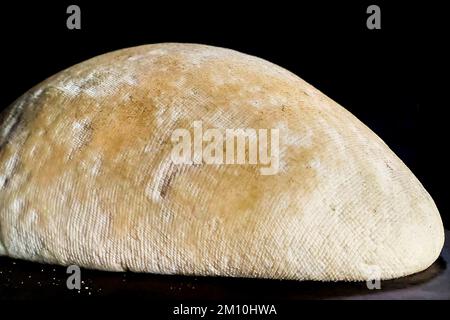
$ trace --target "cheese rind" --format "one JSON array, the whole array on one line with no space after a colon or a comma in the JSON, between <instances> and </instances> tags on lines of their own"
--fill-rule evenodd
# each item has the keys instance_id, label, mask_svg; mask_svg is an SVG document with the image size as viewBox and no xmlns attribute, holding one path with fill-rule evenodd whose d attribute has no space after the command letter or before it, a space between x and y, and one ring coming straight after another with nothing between
<instances>
[{"instance_id":1,"label":"cheese rind","mask_svg":"<svg viewBox=\"0 0 450 320\"><path fill-rule=\"evenodd\" d=\"M155 44L116 51L83 62L59 73L36 86L20 98L3 114L0 131L0 254L36 261L115 271L127 270L167 274L187 274L329 281L344 280L388 279L408 275L425 269L437 259L444 243L444 232L439 213L432 199L412 173L381 139L345 109L295 75L267 61L231 50L192 44ZM260 165L240 165L174 164L171 158L173 131L180 128L191 130L194 121L202 121L203 128L234 129L280 129L280 161L278 174L261 176Z\"/></svg>"}]
</instances>

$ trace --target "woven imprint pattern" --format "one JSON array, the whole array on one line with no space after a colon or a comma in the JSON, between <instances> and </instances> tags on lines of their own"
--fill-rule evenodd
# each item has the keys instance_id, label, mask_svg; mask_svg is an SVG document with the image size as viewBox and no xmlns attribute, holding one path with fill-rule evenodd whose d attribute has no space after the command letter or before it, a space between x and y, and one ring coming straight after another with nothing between
<instances>
[{"instance_id":1,"label":"woven imprint pattern","mask_svg":"<svg viewBox=\"0 0 450 320\"><path fill-rule=\"evenodd\" d=\"M376 276L385 279L408 275L425 269L438 257L444 241L443 226L437 209L431 197L401 160L369 129L346 110L295 75L267 61L230 50L200 45L180 44L156 44L115 51L78 64L53 76L24 94L0 117L0 254L36 261L115 271L127 270L167 274L209 275L333 281L338 280L363 280ZM208 128L276 128L280 130L280 166L277 175L260 175L260 165L194 164L174 164L170 156L172 148L171 135L177 127L192 130L192 123L199 120Z\"/></svg>"}]
</instances>

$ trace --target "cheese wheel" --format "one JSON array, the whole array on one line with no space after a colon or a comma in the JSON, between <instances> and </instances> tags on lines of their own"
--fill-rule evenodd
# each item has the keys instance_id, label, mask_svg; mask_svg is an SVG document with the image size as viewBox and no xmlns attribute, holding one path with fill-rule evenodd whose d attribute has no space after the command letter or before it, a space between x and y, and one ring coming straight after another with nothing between
<instances>
[{"instance_id":1,"label":"cheese wheel","mask_svg":"<svg viewBox=\"0 0 450 320\"><path fill-rule=\"evenodd\" d=\"M443 246L444 236L442 221L433 200L413 174L379 137L345 109L294 74L265 60L227 49L195 44L166 43L135 47L104 54L64 70L31 89L11 105L1 116L0 137L0 254L33 261L114 271L126 270L163 274L204 275L328 281L386 279L404 276L424 270L436 260ZM268 174L261 154L255 162L208 162L196 151L205 149L209 140L204 133L248 129L257 134L270 131L266 138L278 136L278 145L270 144L276 170ZM188 138L198 143L189 146L190 161L175 162L175 132L189 132ZM246 140L244 156L249 158L251 141L264 146L263 135L252 135ZM223 142L216 151L229 152Z\"/></svg>"}]
</instances>

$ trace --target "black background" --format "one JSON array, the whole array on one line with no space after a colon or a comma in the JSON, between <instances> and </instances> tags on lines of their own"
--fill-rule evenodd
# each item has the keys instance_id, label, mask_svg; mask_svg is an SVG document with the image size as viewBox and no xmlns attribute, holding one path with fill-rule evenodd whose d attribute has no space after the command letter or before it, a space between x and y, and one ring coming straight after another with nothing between
<instances>
[{"instance_id":1,"label":"black background","mask_svg":"<svg viewBox=\"0 0 450 320\"><path fill-rule=\"evenodd\" d=\"M64 1L0 3L1 65L3 84L0 97L0 108L6 107L24 92L47 77L78 62L109 51L137 45L160 42L191 42L227 47L267 59L295 73L344 106L384 139L417 176L435 200L447 229L450 224L448 182L448 124L446 113L448 107L448 51L446 44L449 38L443 1L436 2L368 1L332 1L246 2L221 1L169 3L164 4L153 1L135 1L111 2L74 0ZM368 30L366 26L366 7L374 3L381 7L382 30ZM66 9L72 3L81 7L82 30L67 30L66 25Z\"/></svg>"}]
</instances>

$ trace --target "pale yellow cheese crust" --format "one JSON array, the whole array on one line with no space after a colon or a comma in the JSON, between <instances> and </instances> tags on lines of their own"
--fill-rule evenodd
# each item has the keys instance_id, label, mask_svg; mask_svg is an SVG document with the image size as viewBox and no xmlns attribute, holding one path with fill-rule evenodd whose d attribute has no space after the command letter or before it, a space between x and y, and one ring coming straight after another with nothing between
<instances>
[{"instance_id":1,"label":"pale yellow cheese crust","mask_svg":"<svg viewBox=\"0 0 450 320\"><path fill-rule=\"evenodd\" d=\"M230 50L194 44L155 44L116 51L86 61L59 73L35 87L20 98L1 116L0 133L0 254L36 261L115 271L127 270L167 274L184 274L320 280L365 280L377 273L383 279L405 276L425 269L438 257L444 242L443 226L437 209L431 197L401 160L370 130L346 110L295 75L267 61ZM274 175L261 175L256 165L174 165L170 157L172 132L177 128L189 128L198 119L208 128L280 128L280 171Z\"/></svg>"}]
</instances>

